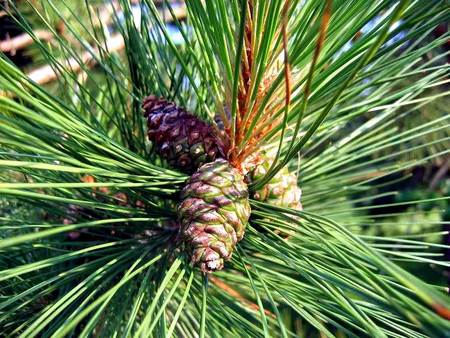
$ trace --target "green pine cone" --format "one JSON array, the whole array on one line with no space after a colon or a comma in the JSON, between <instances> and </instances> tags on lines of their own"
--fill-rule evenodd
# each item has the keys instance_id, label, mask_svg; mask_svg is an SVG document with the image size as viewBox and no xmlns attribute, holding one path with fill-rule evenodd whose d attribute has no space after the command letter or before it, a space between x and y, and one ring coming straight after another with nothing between
<instances>
[{"instance_id":1,"label":"green pine cone","mask_svg":"<svg viewBox=\"0 0 450 338\"><path fill-rule=\"evenodd\" d=\"M256 200L282 207L286 207L298 210L302 210L301 197L301 190L297 184L297 178L295 174L289 171L287 167L285 167L277 173L264 187L254 192L252 197ZM266 174L270 167L270 163L266 161L258 166L251 174L251 180L254 181L261 178Z\"/></svg>"},{"instance_id":2,"label":"green pine cone","mask_svg":"<svg viewBox=\"0 0 450 338\"><path fill-rule=\"evenodd\" d=\"M253 192L252 197L256 200L276 206L289 208L301 211L303 208L301 202L301 197L302 193L297 183L297 177L295 173L289 171L288 167L285 167L277 173L267 184L260 189ZM273 158L264 153L260 155L262 162L258 165L250 173L250 181L255 181L263 177L268 171L273 161ZM290 235L289 233L282 233L280 234L286 237Z\"/></svg>"},{"instance_id":3,"label":"green pine cone","mask_svg":"<svg viewBox=\"0 0 450 338\"><path fill-rule=\"evenodd\" d=\"M248 197L248 189L243 176L225 160L219 159L213 162L203 165L189 179L181 194L181 202L178 208L178 216L180 224L180 235L191 258L192 263L200 267L203 272L209 273L223 268L224 262L230 259L237 243L243 238L247 222L251 212Z\"/></svg>"}]
</instances>

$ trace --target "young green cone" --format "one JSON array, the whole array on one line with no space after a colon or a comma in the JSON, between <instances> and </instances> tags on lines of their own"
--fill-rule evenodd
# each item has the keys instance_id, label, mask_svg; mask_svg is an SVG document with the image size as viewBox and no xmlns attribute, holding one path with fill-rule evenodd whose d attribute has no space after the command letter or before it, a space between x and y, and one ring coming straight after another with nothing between
<instances>
[{"instance_id":1,"label":"young green cone","mask_svg":"<svg viewBox=\"0 0 450 338\"><path fill-rule=\"evenodd\" d=\"M256 200L276 206L289 208L301 211L303 208L301 202L301 197L302 193L297 183L297 177L295 173L289 171L288 167L284 167L264 186L260 189L253 192L252 197ZM250 173L250 180L253 182L263 177L268 171L273 161L273 157L265 153L260 154L261 160L260 164L255 167ZM286 236L289 234L281 234Z\"/></svg>"},{"instance_id":2,"label":"young green cone","mask_svg":"<svg viewBox=\"0 0 450 338\"><path fill-rule=\"evenodd\" d=\"M194 172L202 165L213 161L217 158L226 158L225 144L218 131L211 125L199 119L174 103L168 101L151 95L144 99L142 106L144 110L144 115L147 119L148 129L148 138L154 143L157 152L162 158L166 159L171 166L178 169L183 172L190 174Z\"/></svg>"},{"instance_id":3,"label":"young green cone","mask_svg":"<svg viewBox=\"0 0 450 338\"><path fill-rule=\"evenodd\" d=\"M301 197L301 190L297 184L297 178L295 174L291 172L286 168L283 168L263 187L253 193L253 198L256 200L265 202L276 206L287 207L298 210L302 210L302 205L300 201ZM268 169L264 164L257 167L252 174L253 181L264 176Z\"/></svg>"},{"instance_id":4,"label":"young green cone","mask_svg":"<svg viewBox=\"0 0 450 338\"><path fill-rule=\"evenodd\" d=\"M225 160L219 159L213 162L203 165L191 177L182 191L181 196L182 200L178 208L178 217L181 225L180 234L187 250L191 256L191 261L200 267L203 272L209 273L223 268L224 262L230 259L237 243L243 238L246 224L250 215L250 206L248 198L248 190L242 175Z\"/></svg>"}]
</instances>

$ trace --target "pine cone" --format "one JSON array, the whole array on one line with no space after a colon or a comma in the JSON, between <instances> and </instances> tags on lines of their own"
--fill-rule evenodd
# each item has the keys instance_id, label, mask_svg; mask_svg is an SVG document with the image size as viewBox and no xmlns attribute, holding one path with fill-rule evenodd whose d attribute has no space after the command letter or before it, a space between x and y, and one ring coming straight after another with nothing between
<instances>
[{"instance_id":1,"label":"pine cone","mask_svg":"<svg viewBox=\"0 0 450 338\"><path fill-rule=\"evenodd\" d=\"M298 210L303 210L302 205L300 201L301 197L301 190L297 184L297 178L295 174L290 172L287 168L283 168L263 187L253 193L253 199L277 206L286 207ZM255 169L252 176L254 181L264 176L268 169L261 165Z\"/></svg>"},{"instance_id":2,"label":"pine cone","mask_svg":"<svg viewBox=\"0 0 450 338\"><path fill-rule=\"evenodd\" d=\"M144 115L147 119L149 139L155 144L157 153L163 158L166 159L171 166L178 169L183 172L190 174L194 172L202 165L213 161L218 158L226 158L225 144L218 131L211 125L199 119L182 108L177 106L173 103L161 98L151 95L144 99L142 106L145 112Z\"/></svg>"},{"instance_id":3,"label":"pine cone","mask_svg":"<svg viewBox=\"0 0 450 338\"><path fill-rule=\"evenodd\" d=\"M250 215L250 206L248 198L248 190L242 175L225 160L219 159L214 162L206 164L199 168L197 172L193 174L182 191L181 196L182 200L178 208L178 217L181 225L180 234L186 248L191 255L192 262L200 267L203 272L209 273L223 268L224 261L230 260L237 242L243 238L246 224Z\"/></svg>"},{"instance_id":4,"label":"pine cone","mask_svg":"<svg viewBox=\"0 0 450 338\"><path fill-rule=\"evenodd\" d=\"M284 167L264 186L260 189L253 192L252 197L256 200L264 202L276 206L289 208L301 211L303 208L301 202L301 190L298 186L297 181L297 177L294 173L290 172L288 168ZM273 157L262 152L261 157L262 161L250 174L250 181L255 181L263 177L268 171L273 161ZM281 233L281 235L286 237L291 234Z\"/></svg>"}]
</instances>

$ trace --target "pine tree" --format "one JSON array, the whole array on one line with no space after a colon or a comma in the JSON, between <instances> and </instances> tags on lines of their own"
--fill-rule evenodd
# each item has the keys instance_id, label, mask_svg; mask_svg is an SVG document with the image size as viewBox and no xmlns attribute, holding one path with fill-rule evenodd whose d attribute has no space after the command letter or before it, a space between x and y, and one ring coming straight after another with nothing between
<instances>
[{"instance_id":1,"label":"pine tree","mask_svg":"<svg viewBox=\"0 0 450 338\"><path fill-rule=\"evenodd\" d=\"M382 208L414 205L429 201L415 200L385 205L371 203L396 191L376 193L377 187L389 187L406 176L406 170L449 154L448 113L419 124L404 123L417 111L449 94L447 52L440 47L450 38L448 33L429 39L434 27L449 20L450 10L446 1L242 0L186 1L187 19L179 20L176 8L165 2L158 8L152 0L133 1L121 0L103 5L111 20L99 18L100 12L90 1L42 0L7 3L3 8L32 36L36 24L52 33L54 39L49 43L36 39L33 48L52 68L56 82L46 86L35 82L2 55L0 61L0 335L18 337L131 337L252 337L269 336L292 337L445 337L450 331L450 306L443 273L450 263L441 257L443 248L441 225L427 219L429 232L383 234L379 229L389 223L390 216L403 216L411 211L373 212ZM215 155L192 161L187 171L174 153L165 153L157 137L147 137L149 125L142 104L151 94L192 122L189 136L198 125L207 128L207 142L217 139ZM283 174L298 178L293 187L302 191L301 206L256 198ZM54 19L65 24L64 36L53 27ZM267 148L275 151L268 162L260 162ZM192 145L186 137L175 139L190 149ZM177 31L178 40L169 32L168 20ZM433 199L443 204L449 197Z\"/></svg>"}]
</instances>

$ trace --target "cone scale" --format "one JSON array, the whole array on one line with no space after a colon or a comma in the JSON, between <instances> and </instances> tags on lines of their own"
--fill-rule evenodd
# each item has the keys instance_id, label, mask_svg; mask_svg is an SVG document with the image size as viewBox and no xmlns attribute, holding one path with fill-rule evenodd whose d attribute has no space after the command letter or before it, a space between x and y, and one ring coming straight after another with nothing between
<instances>
[{"instance_id":1,"label":"cone scale","mask_svg":"<svg viewBox=\"0 0 450 338\"><path fill-rule=\"evenodd\" d=\"M158 154L167 161L170 166L176 168L185 173L192 174L202 165L213 161L217 158L226 158L225 145L219 132L211 125L201 120L184 109L165 99L150 95L144 99L142 106L144 110L144 115L147 119L148 131L148 139L153 142Z\"/></svg>"},{"instance_id":2,"label":"cone scale","mask_svg":"<svg viewBox=\"0 0 450 338\"><path fill-rule=\"evenodd\" d=\"M248 189L243 176L225 160L219 159L213 162L203 165L189 179L181 194L181 202L178 208L178 217L180 224L180 234L186 250L190 255L192 263L200 267L203 272L208 273L222 269L225 261L230 260L237 243L243 238L247 222L250 215L250 206L248 198Z\"/></svg>"},{"instance_id":3,"label":"cone scale","mask_svg":"<svg viewBox=\"0 0 450 338\"><path fill-rule=\"evenodd\" d=\"M256 154L239 165L243 172L239 171L227 161L224 138L216 128L167 100L151 95L144 99L142 106L147 120L149 140L153 142L157 153L172 167L192 175L181 192L180 201L177 210L180 229L179 235L185 251L190 256L191 262L199 267L203 272L208 273L222 269L226 261L230 260L237 244L243 237L248 219L250 215L249 194L242 172L247 174L247 180L256 181L265 175L274 157L265 152ZM251 195L254 199L278 206L301 210L301 191L297 184L297 177L285 167L263 187Z\"/></svg>"},{"instance_id":4,"label":"cone scale","mask_svg":"<svg viewBox=\"0 0 450 338\"><path fill-rule=\"evenodd\" d=\"M286 167L281 170L265 185L260 189L254 192L252 196L255 200L261 201L275 206L286 207L297 210L302 210L301 197L302 192L301 191L297 184L297 178L295 174L291 172ZM268 169L264 163L255 169L252 174L252 181L255 181L265 175Z\"/></svg>"},{"instance_id":5,"label":"cone scale","mask_svg":"<svg viewBox=\"0 0 450 338\"><path fill-rule=\"evenodd\" d=\"M258 201L264 202L271 205L288 208L300 211L303 210L301 200L302 192L297 183L297 177L295 173L289 171L288 167L284 167L265 185L252 193L252 198ZM249 174L249 180L253 182L264 177L269 170L274 159L274 156L263 152L259 155L260 162ZM275 232L281 236L287 238L293 234L293 231L288 231L288 233L277 230Z\"/></svg>"}]
</instances>

